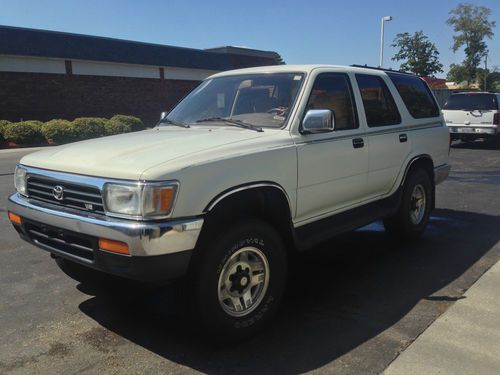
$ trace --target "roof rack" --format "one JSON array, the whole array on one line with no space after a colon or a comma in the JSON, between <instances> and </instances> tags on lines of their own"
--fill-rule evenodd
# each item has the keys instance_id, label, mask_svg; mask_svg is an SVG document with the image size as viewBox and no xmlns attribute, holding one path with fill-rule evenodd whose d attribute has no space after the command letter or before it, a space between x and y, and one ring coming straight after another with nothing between
<instances>
[{"instance_id":1,"label":"roof rack","mask_svg":"<svg viewBox=\"0 0 500 375\"><path fill-rule=\"evenodd\" d=\"M352 64L349 66L354 67L363 68L377 70L395 73L406 74L406 75L417 76L414 74L409 72L398 70L389 69L378 67L369 66L367 65Z\"/></svg>"}]
</instances>

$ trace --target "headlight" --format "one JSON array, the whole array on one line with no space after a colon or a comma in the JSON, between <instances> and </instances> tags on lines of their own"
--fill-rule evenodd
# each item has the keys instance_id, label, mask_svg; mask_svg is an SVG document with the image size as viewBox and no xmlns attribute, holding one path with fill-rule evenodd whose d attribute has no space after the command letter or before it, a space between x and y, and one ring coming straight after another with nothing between
<instances>
[{"instance_id":1,"label":"headlight","mask_svg":"<svg viewBox=\"0 0 500 375\"><path fill-rule=\"evenodd\" d=\"M23 195L27 196L26 172L24 168L17 166L15 170L14 183L17 192Z\"/></svg>"},{"instance_id":2,"label":"headlight","mask_svg":"<svg viewBox=\"0 0 500 375\"><path fill-rule=\"evenodd\" d=\"M108 183L104 186L104 199L107 212L112 215L127 216L144 219L166 217L171 213L178 185L171 182L166 184L156 183L149 183L132 185Z\"/></svg>"},{"instance_id":3,"label":"headlight","mask_svg":"<svg viewBox=\"0 0 500 375\"><path fill-rule=\"evenodd\" d=\"M142 185L125 185L111 184L106 184L104 195L106 208L109 212L122 215L137 216L141 216L141 195Z\"/></svg>"}]
</instances>

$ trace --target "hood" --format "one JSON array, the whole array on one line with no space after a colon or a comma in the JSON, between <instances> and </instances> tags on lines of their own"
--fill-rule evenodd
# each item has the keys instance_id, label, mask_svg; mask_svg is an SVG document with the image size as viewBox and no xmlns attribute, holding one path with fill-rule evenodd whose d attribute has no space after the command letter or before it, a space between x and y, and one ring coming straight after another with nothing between
<instances>
[{"instance_id":1,"label":"hood","mask_svg":"<svg viewBox=\"0 0 500 375\"><path fill-rule=\"evenodd\" d=\"M263 132L257 132L240 128L199 126L186 129L170 126L166 126L155 129L84 141L48 149L28 155L21 159L21 164L33 167L99 177L136 180L140 179L143 172L149 168L181 158L199 159L201 153L205 159L211 154L218 154L214 151L226 145L238 144L255 139L267 137L276 133L276 130L267 130Z\"/></svg>"}]
</instances>

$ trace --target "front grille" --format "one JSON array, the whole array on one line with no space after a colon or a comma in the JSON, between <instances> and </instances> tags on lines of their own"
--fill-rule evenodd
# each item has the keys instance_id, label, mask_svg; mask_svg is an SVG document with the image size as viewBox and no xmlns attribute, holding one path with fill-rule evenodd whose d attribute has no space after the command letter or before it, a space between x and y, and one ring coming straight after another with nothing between
<instances>
[{"instance_id":1,"label":"front grille","mask_svg":"<svg viewBox=\"0 0 500 375\"><path fill-rule=\"evenodd\" d=\"M57 228L50 227L33 221L24 220L24 229L30 240L36 244L41 245L50 249L54 249L66 253L91 261L94 261L94 250L97 246L97 239L93 237Z\"/></svg>"},{"instance_id":2,"label":"front grille","mask_svg":"<svg viewBox=\"0 0 500 375\"><path fill-rule=\"evenodd\" d=\"M67 207L104 214L104 208L101 193L98 188L76 184L35 175L29 175L27 181L27 190L30 198L47 202ZM55 187L61 187L63 192L61 201L55 198L54 191Z\"/></svg>"}]
</instances>

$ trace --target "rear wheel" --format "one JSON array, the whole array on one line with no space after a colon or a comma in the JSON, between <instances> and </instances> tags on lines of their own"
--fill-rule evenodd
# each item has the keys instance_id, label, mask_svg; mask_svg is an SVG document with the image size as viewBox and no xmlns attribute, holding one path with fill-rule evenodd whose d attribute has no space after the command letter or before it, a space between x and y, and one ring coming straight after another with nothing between
<instances>
[{"instance_id":1,"label":"rear wheel","mask_svg":"<svg viewBox=\"0 0 500 375\"><path fill-rule=\"evenodd\" d=\"M205 247L198 249L199 253L188 278L190 284L185 292L184 297L195 321L200 322L204 330L211 336L220 341L231 341L240 340L254 334L265 326L275 314L284 295L287 271L287 258L282 241L272 226L259 220L248 220L231 227Z\"/></svg>"},{"instance_id":2,"label":"rear wheel","mask_svg":"<svg viewBox=\"0 0 500 375\"><path fill-rule=\"evenodd\" d=\"M432 205L432 186L429 174L423 169L416 169L408 177L403 188L403 195L397 212L395 215L384 220L384 227L388 233L401 239L414 240L418 238L424 232L429 220L430 212Z\"/></svg>"}]
</instances>

